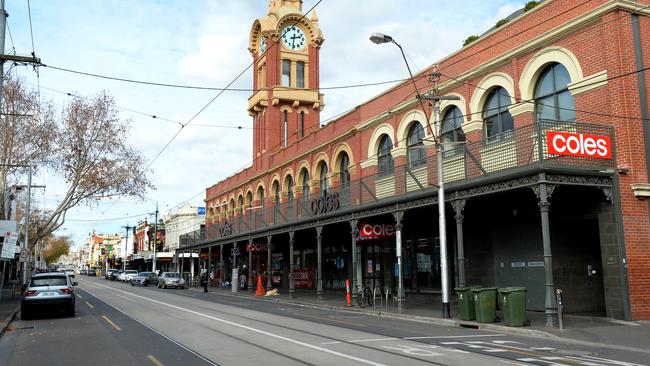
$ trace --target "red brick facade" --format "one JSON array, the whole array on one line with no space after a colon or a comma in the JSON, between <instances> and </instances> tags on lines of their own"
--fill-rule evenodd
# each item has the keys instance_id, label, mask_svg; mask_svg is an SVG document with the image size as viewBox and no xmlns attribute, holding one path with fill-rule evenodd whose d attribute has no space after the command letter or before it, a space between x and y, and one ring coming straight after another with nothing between
<instances>
[{"instance_id":1,"label":"red brick facade","mask_svg":"<svg viewBox=\"0 0 650 366\"><path fill-rule=\"evenodd\" d=\"M481 110L488 89L498 85L510 91L516 103L510 108L516 128L532 124L535 119L531 91L542 67L551 62L559 62L568 69L571 76L570 90L574 96L577 121L615 127L617 164L619 168L620 194L632 318L650 320L650 217L648 201L635 197L632 185L649 183L645 150L645 141L637 74L636 52L633 40L632 11L638 14L642 48L643 68L650 68L650 0L640 0L636 2L609 0L549 0L442 60L438 64L440 93L458 95L462 99L456 104L465 115L464 128L468 141L480 141L483 137ZM307 167L311 180L311 192L318 192L318 162L325 161L329 169L330 184L335 186L338 180L337 163L340 152L345 151L350 159L350 172L352 180L376 174L376 159L370 146L376 146L380 126L390 127L396 166L404 162L405 154L398 151L405 146L405 132L414 112L420 109L410 82L396 86L321 128L319 116L321 105L308 104L298 96L294 102L280 98L274 101L273 90L266 90L268 105L259 104L249 110L258 118L253 143L254 165L206 189L207 225L214 225L239 214L241 201L247 206L259 206L258 187L263 187L268 204L274 201L272 189L275 181L281 187L282 201L286 200L285 178L289 175L293 178L294 197L299 198L303 189L299 174L302 167ZM266 52L266 85L261 85L257 72L255 77L256 91L280 85L282 51L279 44ZM318 54L321 42L311 38L307 50L309 88L318 89ZM290 139L284 148L281 133L282 120L284 109L288 111ZM299 112L305 106L308 118L304 138L297 137ZM430 71L415 77L421 94L433 88L426 77ZM650 74L646 72L646 95L650 95ZM268 32L268 45L279 36ZM250 191L254 202L247 202L246 197ZM430 108L426 106L429 119L433 119ZM443 105L442 116L450 104ZM257 36L255 23L251 34ZM435 154L430 147L427 154ZM258 42L252 38L252 47ZM314 38L317 32L307 35Z\"/></svg>"}]
</instances>

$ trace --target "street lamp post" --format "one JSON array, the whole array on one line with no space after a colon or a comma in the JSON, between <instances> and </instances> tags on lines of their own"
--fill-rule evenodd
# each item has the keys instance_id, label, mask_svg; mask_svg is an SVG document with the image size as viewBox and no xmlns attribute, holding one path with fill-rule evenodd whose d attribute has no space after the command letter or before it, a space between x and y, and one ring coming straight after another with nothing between
<instances>
[{"instance_id":1,"label":"street lamp post","mask_svg":"<svg viewBox=\"0 0 650 366\"><path fill-rule=\"evenodd\" d=\"M425 98L435 100L434 115L435 133L432 131L428 115L423 104L423 98L420 94L403 49L392 37L381 33L373 33L370 39L374 44L393 43L399 48L409 73L410 79L413 85L422 110L425 115L428 128L434 138L437 158L438 192L439 222L440 260L441 274L442 304L442 312L443 318L450 318L449 291L448 275L446 225L444 181L443 162L442 155L443 151L441 127L440 112L440 100L459 100L458 96L439 96L434 92L433 96L428 96ZM400 287L397 292L401 294L401 286L402 278L401 259L398 252L398 271ZM436 73L434 76L438 77L440 73Z\"/></svg>"}]
</instances>

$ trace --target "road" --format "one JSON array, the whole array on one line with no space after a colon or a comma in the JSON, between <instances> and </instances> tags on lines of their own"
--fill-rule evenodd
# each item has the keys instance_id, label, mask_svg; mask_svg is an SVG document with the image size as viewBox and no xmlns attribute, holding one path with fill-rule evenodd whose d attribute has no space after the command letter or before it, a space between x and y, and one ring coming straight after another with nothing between
<instances>
[{"instance_id":1,"label":"road","mask_svg":"<svg viewBox=\"0 0 650 366\"><path fill-rule=\"evenodd\" d=\"M567 345L544 339L509 335L471 329L444 327L421 322L382 318L360 313L345 313L227 295L222 293L204 293L192 290L163 290L150 287L134 287L97 278L80 277L78 290L77 315L73 318L45 318L26 321L18 320L11 324L17 329L0 338L0 364L5 365L165 365L477 365L607 365L630 366L646 364L650 353Z\"/></svg>"}]
</instances>

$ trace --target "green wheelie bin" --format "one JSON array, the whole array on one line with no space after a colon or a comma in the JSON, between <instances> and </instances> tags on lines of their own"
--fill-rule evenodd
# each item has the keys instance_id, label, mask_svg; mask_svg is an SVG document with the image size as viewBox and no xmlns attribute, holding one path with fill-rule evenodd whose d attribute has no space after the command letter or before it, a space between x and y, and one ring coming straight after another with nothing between
<instances>
[{"instance_id":1,"label":"green wheelie bin","mask_svg":"<svg viewBox=\"0 0 650 366\"><path fill-rule=\"evenodd\" d=\"M496 316L497 289L493 287L488 288L476 288L472 289L474 303L476 316L476 321L482 323L490 323L495 322Z\"/></svg>"},{"instance_id":2,"label":"green wheelie bin","mask_svg":"<svg viewBox=\"0 0 650 366\"><path fill-rule=\"evenodd\" d=\"M481 287L479 286L466 286L464 287L459 287L455 288L459 301L459 311L461 320L475 320L476 316L473 298L472 293L472 289Z\"/></svg>"},{"instance_id":3,"label":"green wheelie bin","mask_svg":"<svg viewBox=\"0 0 650 366\"><path fill-rule=\"evenodd\" d=\"M527 294L527 289L524 287L506 287L498 290L499 296L499 302L503 315L504 323L509 326L524 326L527 322L526 316Z\"/></svg>"}]
</instances>

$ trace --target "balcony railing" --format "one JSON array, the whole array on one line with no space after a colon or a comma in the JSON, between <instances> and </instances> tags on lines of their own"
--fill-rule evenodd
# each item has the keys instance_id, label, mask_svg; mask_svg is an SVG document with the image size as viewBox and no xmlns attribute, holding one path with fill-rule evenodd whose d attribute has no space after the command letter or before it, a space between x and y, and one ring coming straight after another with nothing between
<instances>
[{"instance_id":1,"label":"balcony railing","mask_svg":"<svg viewBox=\"0 0 650 366\"><path fill-rule=\"evenodd\" d=\"M206 224L205 232L197 232L181 236L180 247L184 247L280 226L313 219L344 210L358 208L392 198L404 197L438 186L437 161L434 151L429 151L426 162L412 167L405 165L395 166L392 172L368 176L329 189L325 192L311 193L311 197L286 200L281 203L240 211L226 221L216 224ZM613 154L614 138L613 128L608 126L571 122L543 121L520 128L490 142L480 141L467 142L445 151L443 155L443 176L445 184L469 182L485 177L503 175L515 169L528 168L532 170L567 168L579 171L598 171L611 170L615 165L613 158L606 159L581 156L569 156L548 153L547 133L559 132L587 136L606 136L610 142L609 149Z\"/></svg>"}]
</instances>

